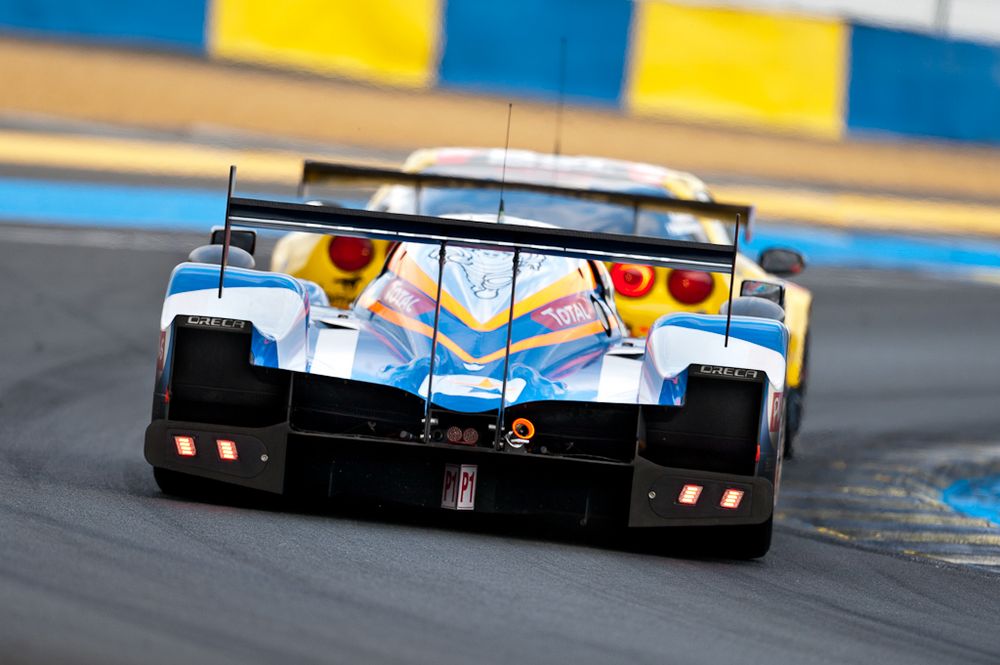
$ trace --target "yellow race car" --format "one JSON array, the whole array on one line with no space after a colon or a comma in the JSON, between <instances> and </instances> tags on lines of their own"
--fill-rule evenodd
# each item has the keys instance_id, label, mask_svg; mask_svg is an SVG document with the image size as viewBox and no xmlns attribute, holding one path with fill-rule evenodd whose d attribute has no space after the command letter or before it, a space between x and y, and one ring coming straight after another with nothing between
<instances>
[{"instance_id":1,"label":"yellow race car","mask_svg":"<svg viewBox=\"0 0 1000 665\"><path fill-rule=\"evenodd\" d=\"M693 175L652 165L592 157L561 156L518 150L445 148L418 150L407 159L401 171L422 176L406 184L377 171L306 162L301 193L308 198L319 190L327 194L313 203L334 205L346 196L366 198L369 209L440 216L471 213L497 213L500 197L497 186L502 177L504 214L580 230L645 235L729 245L735 241L731 226L717 219L655 209L655 200L712 202L712 197L704 183ZM655 320L665 313L679 311L717 313L730 295L729 275L613 263L608 265L619 315L634 336L643 337ZM389 243L353 237L291 234L278 241L272 256L272 269L318 283L335 306L347 307L366 284L381 272ZM764 250L757 263L741 253L736 260L735 293L780 284L789 342L786 387L786 456L791 454L794 438L800 428L807 382L809 322L811 295L807 289L781 278L800 273L805 264L799 254L787 249ZM617 192L634 197L635 203L554 195L546 186L585 191ZM493 184L479 187L474 179Z\"/></svg>"}]
</instances>

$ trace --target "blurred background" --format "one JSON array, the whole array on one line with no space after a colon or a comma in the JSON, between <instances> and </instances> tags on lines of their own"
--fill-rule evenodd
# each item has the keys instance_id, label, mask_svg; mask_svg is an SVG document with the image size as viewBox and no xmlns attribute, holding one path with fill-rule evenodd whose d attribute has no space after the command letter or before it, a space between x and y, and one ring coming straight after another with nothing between
<instances>
[{"instance_id":1,"label":"blurred background","mask_svg":"<svg viewBox=\"0 0 1000 665\"><path fill-rule=\"evenodd\" d=\"M813 262L961 271L994 281L1000 264L1000 222L1000 5L988 0L757 0L694 2L651 0L290 0L185 0L137 3L120 0L0 0L0 219L194 228L221 216L219 188L229 163L239 164L241 188L290 193L303 156L398 164L414 147L445 145L502 145L508 100L514 103L511 147L639 160L692 171L707 181L718 198L756 203L765 244L785 240L802 248ZM113 174L116 186L137 179L152 187L78 187L93 174ZM881 232L896 232L890 244Z\"/></svg>"}]
</instances>

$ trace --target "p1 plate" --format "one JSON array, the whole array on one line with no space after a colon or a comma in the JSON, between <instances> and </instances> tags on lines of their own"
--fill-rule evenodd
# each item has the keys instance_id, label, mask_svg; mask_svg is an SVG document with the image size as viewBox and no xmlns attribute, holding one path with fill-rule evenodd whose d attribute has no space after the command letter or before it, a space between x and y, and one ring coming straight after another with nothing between
<instances>
[{"instance_id":1,"label":"p1 plate","mask_svg":"<svg viewBox=\"0 0 1000 665\"><path fill-rule=\"evenodd\" d=\"M454 510L474 510L475 494L477 478L477 465L459 465L447 464L445 468L443 484L441 507Z\"/></svg>"}]
</instances>

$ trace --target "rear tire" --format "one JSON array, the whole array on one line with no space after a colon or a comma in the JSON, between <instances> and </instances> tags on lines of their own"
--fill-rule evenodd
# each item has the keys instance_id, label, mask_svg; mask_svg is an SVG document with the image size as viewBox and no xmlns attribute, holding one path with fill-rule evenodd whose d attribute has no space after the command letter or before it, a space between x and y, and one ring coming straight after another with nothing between
<instances>
[{"instance_id":1,"label":"rear tire","mask_svg":"<svg viewBox=\"0 0 1000 665\"><path fill-rule=\"evenodd\" d=\"M785 400L785 440L783 452L783 457L790 460L794 455L794 445L802 425L804 413L804 405L807 386L810 344L810 336L807 332L804 344L803 361L800 373L800 383L798 387L787 389Z\"/></svg>"},{"instance_id":2,"label":"rear tire","mask_svg":"<svg viewBox=\"0 0 1000 665\"><path fill-rule=\"evenodd\" d=\"M783 458L788 459L793 458L795 450L794 445L796 439L801 425L803 413L803 404L804 400L802 391L797 388L791 388L787 390L786 399L786 409L784 427L785 428L784 437Z\"/></svg>"},{"instance_id":3,"label":"rear tire","mask_svg":"<svg viewBox=\"0 0 1000 665\"><path fill-rule=\"evenodd\" d=\"M194 492L194 488L198 479L188 475L165 469L158 467L153 467L153 477L162 493L174 496L191 496Z\"/></svg>"},{"instance_id":4,"label":"rear tire","mask_svg":"<svg viewBox=\"0 0 1000 665\"><path fill-rule=\"evenodd\" d=\"M769 551L771 545L773 528L773 515L761 524L730 527L724 527L724 532L720 532L721 540L725 540L725 544L719 543L720 554L730 558L743 559L754 559L762 557Z\"/></svg>"}]
</instances>

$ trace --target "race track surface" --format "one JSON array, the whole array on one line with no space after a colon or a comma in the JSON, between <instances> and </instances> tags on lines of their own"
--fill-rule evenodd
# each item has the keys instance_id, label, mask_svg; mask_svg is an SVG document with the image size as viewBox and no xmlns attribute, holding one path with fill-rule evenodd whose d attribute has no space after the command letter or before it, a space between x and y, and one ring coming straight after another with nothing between
<instances>
[{"instance_id":1,"label":"race track surface","mask_svg":"<svg viewBox=\"0 0 1000 665\"><path fill-rule=\"evenodd\" d=\"M0 590L0 662L313 663L734 663L1000 663L1000 576L983 571L873 552L779 525L771 553L760 562L737 562L669 557L614 547L601 539L510 526L463 528L390 514L360 515L197 504L161 496L142 457L142 432L148 420L160 301L169 270L192 247L193 237L105 232L0 229ZM1000 424L999 288L893 274L814 271L802 279L816 294L810 404L798 459L785 468L786 487L801 493L822 480L829 461L954 441L994 440Z\"/></svg>"}]
</instances>

